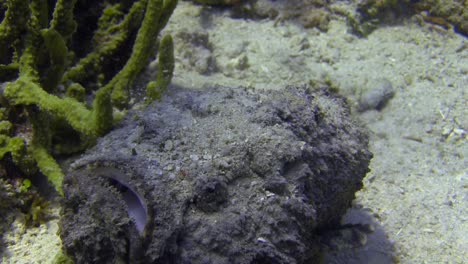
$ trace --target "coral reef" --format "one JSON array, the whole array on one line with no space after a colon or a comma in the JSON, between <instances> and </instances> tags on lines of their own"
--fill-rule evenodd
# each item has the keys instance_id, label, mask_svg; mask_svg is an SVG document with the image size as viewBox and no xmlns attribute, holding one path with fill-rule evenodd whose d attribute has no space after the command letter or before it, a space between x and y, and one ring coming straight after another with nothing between
<instances>
[{"instance_id":1,"label":"coral reef","mask_svg":"<svg viewBox=\"0 0 468 264\"><path fill-rule=\"evenodd\" d=\"M279 91L218 87L196 91L175 87L163 95L162 99L143 110L132 110L122 122L70 166L64 184L64 208L61 220L61 236L66 253L78 263L243 263L318 263L323 252L322 243L331 248L347 228L340 228L340 219L350 206L356 191L360 189L372 154L367 150L368 140L367 133L350 115L350 111L344 99L326 88L290 87ZM365 242L365 232L359 232L359 237L361 245Z\"/></svg>"},{"instance_id":2,"label":"coral reef","mask_svg":"<svg viewBox=\"0 0 468 264\"><path fill-rule=\"evenodd\" d=\"M316 27L323 31L327 31L329 22L333 16L334 12L327 7L334 1L314 0L290 0L286 1L264 0L193 0L193 2L205 5L226 7L230 7L232 12L233 17L266 18L271 18L280 20L284 20L288 19L296 21L307 28L311 28Z\"/></svg>"},{"instance_id":3,"label":"coral reef","mask_svg":"<svg viewBox=\"0 0 468 264\"><path fill-rule=\"evenodd\" d=\"M307 28L316 28L324 32L328 31L330 20L346 18L353 33L360 36L367 36L381 24L391 24L402 21L400 19L416 16L426 23L433 24L446 29L451 29L466 36L468 32L468 6L465 0L362 0L355 1L323 0L255 0L244 1L223 0L192 0L194 2L206 5L230 7L232 17L253 18L269 18L274 19L278 22L285 20L292 20Z\"/></svg>"},{"instance_id":4,"label":"coral reef","mask_svg":"<svg viewBox=\"0 0 468 264\"><path fill-rule=\"evenodd\" d=\"M468 6L464 0L420 0L416 1L406 0L362 0L358 3L357 10L359 15L355 17L350 17L350 24L356 34L366 36L381 23L394 22L395 18L404 17L415 15L421 16L423 21L440 26L446 29L452 29L464 35L468 35Z\"/></svg>"},{"instance_id":5,"label":"coral reef","mask_svg":"<svg viewBox=\"0 0 468 264\"><path fill-rule=\"evenodd\" d=\"M414 6L415 12L421 12L425 22L436 24L440 26L449 28L453 26L454 30L468 37L468 2L461 0L426 0L417 2Z\"/></svg>"},{"instance_id":6,"label":"coral reef","mask_svg":"<svg viewBox=\"0 0 468 264\"><path fill-rule=\"evenodd\" d=\"M2 82L0 100L0 159L11 155L11 160L27 175L37 167L41 173L47 176L58 192L63 193L61 188L63 173L53 156L61 154L67 154L82 150L94 143L97 137L109 132L115 120L113 113L115 108L122 110L128 108L130 100L129 91L138 75L156 53L155 47L159 46L159 57L158 74L155 81L148 83L148 101L158 98L170 81L174 65L172 39L168 36L163 37L160 43L156 45L159 32L164 28L176 5L178 0L98 1L74 0L70 1L7 0L0 3L0 82Z\"/></svg>"}]
</instances>

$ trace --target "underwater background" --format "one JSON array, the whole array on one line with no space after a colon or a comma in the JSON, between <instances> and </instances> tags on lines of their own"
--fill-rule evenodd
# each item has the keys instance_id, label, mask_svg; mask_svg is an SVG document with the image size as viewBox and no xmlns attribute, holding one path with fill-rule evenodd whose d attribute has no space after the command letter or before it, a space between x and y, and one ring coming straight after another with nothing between
<instances>
[{"instance_id":1,"label":"underwater background","mask_svg":"<svg viewBox=\"0 0 468 264\"><path fill-rule=\"evenodd\" d=\"M353 115L364 122L370 131L369 149L373 154L368 173L350 211L343 219L343 224L369 224L375 228L362 246L331 253L324 258L324 263L466 263L468 259L468 180L467 141L468 117L467 96L468 78L468 14L466 1L339 1L309 0L277 1L260 0L252 1L180 1L161 35L172 35L174 46L174 70L171 85L198 90L214 86L243 87L265 90L281 90L288 86L327 86L346 97ZM62 252L59 234L60 204L50 203L43 221L31 227L27 220L16 219L3 235L2 263L55 263L54 257ZM156 75L159 61L155 60L139 76L133 85L138 86Z\"/></svg>"}]
</instances>

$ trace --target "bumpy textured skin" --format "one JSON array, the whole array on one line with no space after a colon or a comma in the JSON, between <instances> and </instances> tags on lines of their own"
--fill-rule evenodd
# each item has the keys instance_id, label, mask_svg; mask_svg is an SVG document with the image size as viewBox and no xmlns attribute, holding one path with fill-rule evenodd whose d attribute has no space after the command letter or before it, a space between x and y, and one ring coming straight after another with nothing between
<instances>
[{"instance_id":1,"label":"bumpy textured skin","mask_svg":"<svg viewBox=\"0 0 468 264\"><path fill-rule=\"evenodd\" d=\"M65 202L61 227L61 235L65 249L78 263L154 263L315 263L322 257L318 232L336 228L340 219L350 205L367 171L371 155L367 148L368 138L362 127L351 119L344 99L324 89L298 88L292 87L279 91L259 91L237 88L218 87L200 91L173 89L158 102L149 106L145 110L132 112L121 122L119 127L100 140L96 146L73 163L64 183ZM139 234L127 213L126 205L116 186L109 183L109 178L123 183L143 198L148 220L144 231Z\"/></svg>"}]
</instances>

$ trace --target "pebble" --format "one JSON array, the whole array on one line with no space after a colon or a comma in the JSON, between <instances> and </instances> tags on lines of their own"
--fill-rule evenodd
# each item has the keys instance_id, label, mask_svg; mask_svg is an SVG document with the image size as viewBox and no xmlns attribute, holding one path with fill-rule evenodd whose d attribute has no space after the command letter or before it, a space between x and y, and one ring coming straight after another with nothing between
<instances>
[{"instance_id":1,"label":"pebble","mask_svg":"<svg viewBox=\"0 0 468 264\"><path fill-rule=\"evenodd\" d=\"M173 148L173 142L171 140L167 140L165 143L164 148L166 151L171 151Z\"/></svg>"},{"instance_id":2,"label":"pebble","mask_svg":"<svg viewBox=\"0 0 468 264\"><path fill-rule=\"evenodd\" d=\"M365 111L373 109L381 110L386 104L394 95L395 92L392 84L389 80L385 78L380 78L382 79L377 79L368 83L366 88L363 89L359 102L359 111Z\"/></svg>"}]
</instances>

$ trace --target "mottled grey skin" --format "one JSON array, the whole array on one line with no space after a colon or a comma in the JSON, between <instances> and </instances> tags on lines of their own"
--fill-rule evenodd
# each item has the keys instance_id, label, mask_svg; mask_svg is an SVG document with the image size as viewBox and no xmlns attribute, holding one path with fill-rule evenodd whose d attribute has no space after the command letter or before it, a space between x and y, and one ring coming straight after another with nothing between
<instances>
[{"instance_id":1,"label":"mottled grey skin","mask_svg":"<svg viewBox=\"0 0 468 264\"><path fill-rule=\"evenodd\" d=\"M131 112L115 130L100 140L96 146L75 162L67 174L64 187L65 205L61 227L61 235L66 251L79 263L279 263L317 263L322 255L319 232L337 228L341 217L349 207L367 171L370 158L367 135L359 125L351 119L344 99L324 89L298 88L291 87L281 91L260 91L237 88L218 87L201 91L173 89L160 102L156 102L144 110ZM128 208L116 184L109 180L116 177L116 181L129 188L143 200L148 220L142 233L138 232L128 213L136 208Z\"/></svg>"}]
</instances>

